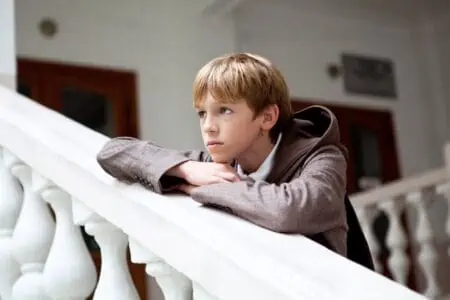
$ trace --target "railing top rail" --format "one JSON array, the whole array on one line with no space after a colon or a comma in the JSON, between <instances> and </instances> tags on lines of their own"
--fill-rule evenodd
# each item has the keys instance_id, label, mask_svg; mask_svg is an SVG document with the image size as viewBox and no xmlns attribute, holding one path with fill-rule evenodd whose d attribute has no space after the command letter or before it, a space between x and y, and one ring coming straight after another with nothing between
<instances>
[{"instance_id":1,"label":"railing top rail","mask_svg":"<svg viewBox=\"0 0 450 300\"><path fill-rule=\"evenodd\" d=\"M0 146L9 150L43 176L51 180L89 208L122 230L145 247L203 287L211 294L221 299L309 299L313 300L340 299L377 299L388 296L393 299L424 299L423 297L381 276L365 269L299 235L285 235L271 232L229 215L203 208L188 197L176 196L169 197L152 193L136 185L126 185L118 183L102 171L95 160L96 154L107 138L38 105L32 101L0 86Z\"/></svg>"},{"instance_id":2,"label":"railing top rail","mask_svg":"<svg viewBox=\"0 0 450 300\"><path fill-rule=\"evenodd\" d=\"M381 201L385 201L413 192L418 192L424 188L435 186L445 183L448 179L448 175L447 170L443 167L414 176L407 178L400 179L396 181L386 184L375 189L366 191L351 195L350 198L355 207L363 207L373 205Z\"/></svg>"}]
</instances>

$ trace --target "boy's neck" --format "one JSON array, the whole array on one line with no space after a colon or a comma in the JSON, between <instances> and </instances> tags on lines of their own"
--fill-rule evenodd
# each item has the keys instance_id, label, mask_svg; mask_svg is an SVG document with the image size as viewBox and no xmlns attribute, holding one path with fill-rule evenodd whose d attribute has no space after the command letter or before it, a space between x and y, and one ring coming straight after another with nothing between
<instances>
[{"instance_id":1,"label":"boy's neck","mask_svg":"<svg viewBox=\"0 0 450 300\"><path fill-rule=\"evenodd\" d=\"M269 155L275 145L272 142L269 136L263 135L254 142L247 151L237 158L237 162L243 171L247 174L253 173L253 172L257 171L262 164Z\"/></svg>"}]
</instances>

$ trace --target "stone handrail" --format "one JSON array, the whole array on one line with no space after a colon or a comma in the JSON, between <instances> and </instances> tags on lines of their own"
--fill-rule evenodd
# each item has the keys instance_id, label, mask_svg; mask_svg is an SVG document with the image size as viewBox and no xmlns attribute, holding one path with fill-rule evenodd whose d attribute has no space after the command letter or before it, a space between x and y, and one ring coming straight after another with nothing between
<instances>
[{"instance_id":1,"label":"stone handrail","mask_svg":"<svg viewBox=\"0 0 450 300\"><path fill-rule=\"evenodd\" d=\"M385 199L394 198L400 195L403 195L414 192L419 192L424 188L432 186L438 186L439 189L445 188L449 175L449 171L444 167L406 178L404 178L391 182L372 190L368 190L351 195L351 201L354 206L359 207L372 205L376 203L381 199Z\"/></svg>"},{"instance_id":2,"label":"stone handrail","mask_svg":"<svg viewBox=\"0 0 450 300\"><path fill-rule=\"evenodd\" d=\"M129 241L132 262L147 264L147 274L156 277L167 299L309 299L313 300L342 299L424 299L424 297L380 275L365 269L299 235L284 235L268 231L230 215L204 208L187 197L157 195L138 186L119 183L104 173L95 161L96 154L107 138L86 128L11 91L0 87L0 223L0 298L5 300L14 299L84 299L94 290L94 299L138 299L121 258ZM103 264L98 282L85 246L81 245L78 225L84 225L88 233L94 236L101 248ZM45 202L51 205L56 221L52 218Z\"/></svg>"}]
</instances>

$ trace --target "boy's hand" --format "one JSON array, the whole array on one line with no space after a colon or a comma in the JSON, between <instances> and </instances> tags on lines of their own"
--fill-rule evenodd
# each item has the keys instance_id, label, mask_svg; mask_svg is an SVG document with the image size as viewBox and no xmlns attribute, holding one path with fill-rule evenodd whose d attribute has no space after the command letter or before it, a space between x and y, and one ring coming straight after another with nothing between
<instances>
[{"instance_id":1,"label":"boy's hand","mask_svg":"<svg viewBox=\"0 0 450 300\"><path fill-rule=\"evenodd\" d=\"M193 190L194 189L198 187L190 184L179 184L181 185L177 186L177 190L178 190L190 196Z\"/></svg>"},{"instance_id":2,"label":"boy's hand","mask_svg":"<svg viewBox=\"0 0 450 300\"><path fill-rule=\"evenodd\" d=\"M227 164L223 164L211 162L205 162L187 161L176 167L172 170L170 170L170 173L178 177L185 179L190 185L197 186L209 185L210 184L228 182L235 182L240 181L240 179L236 172L234 168Z\"/></svg>"}]
</instances>

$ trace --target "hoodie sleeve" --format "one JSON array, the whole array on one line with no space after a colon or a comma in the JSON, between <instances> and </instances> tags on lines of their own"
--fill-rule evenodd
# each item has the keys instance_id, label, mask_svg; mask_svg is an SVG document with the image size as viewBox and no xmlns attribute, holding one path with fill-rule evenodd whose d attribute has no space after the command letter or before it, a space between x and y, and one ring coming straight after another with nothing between
<instances>
[{"instance_id":1,"label":"hoodie sleeve","mask_svg":"<svg viewBox=\"0 0 450 300\"><path fill-rule=\"evenodd\" d=\"M179 178L164 175L169 169L189 160L206 161L210 158L202 151L186 151L184 152L161 147L151 142L145 141L130 137L118 137L110 140L103 146L97 156L98 163L105 172L121 181L129 183L133 183L137 182L158 193L162 192L181 182Z\"/></svg>"},{"instance_id":2,"label":"hoodie sleeve","mask_svg":"<svg viewBox=\"0 0 450 300\"><path fill-rule=\"evenodd\" d=\"M250 180L233 183L223 183L204 186L193 189L191 196L195 200L201 203L221 206L232 210L234 214L258 225L279 232L290 233L313 234L326 231L337 226L345 224L345 208L344 201L346 186L346 158L337 146L326 146L321 148L309 157L305 163L299 176L288 182L277 185L261 181Z\"/></svg>"}]
</instances>

